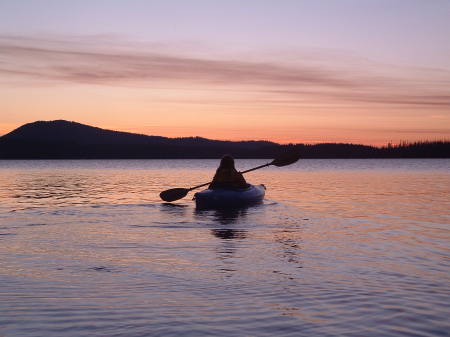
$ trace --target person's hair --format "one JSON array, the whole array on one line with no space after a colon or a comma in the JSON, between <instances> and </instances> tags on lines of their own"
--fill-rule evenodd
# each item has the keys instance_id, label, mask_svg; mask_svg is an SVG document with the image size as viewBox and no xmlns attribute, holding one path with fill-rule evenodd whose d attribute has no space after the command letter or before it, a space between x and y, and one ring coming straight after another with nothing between
<instances>
[{"instance_id":1,"label":"person's hair","mask_svg":"<svg viewBox=\"0 0 450 337\"><path fill-rule=\"evenodd\" d=\"M221 160L220 164L219 169L230 169L234 168L234 158L230 155L224 155Z\"/></svg>"}]
</instances>

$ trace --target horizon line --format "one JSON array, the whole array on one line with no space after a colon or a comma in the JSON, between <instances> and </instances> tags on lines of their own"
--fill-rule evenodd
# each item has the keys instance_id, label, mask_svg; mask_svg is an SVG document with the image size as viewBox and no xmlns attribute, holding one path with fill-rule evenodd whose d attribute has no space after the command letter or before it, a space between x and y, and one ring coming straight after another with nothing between
<instances>
[{"instance_id":1,"label":"horizon line","mask_svg":"<svg viewBox=\"0 0 450 337\"><path fill-rule=\"evenodd\" d=\"M215 141L236 142L269 142L281 145L309 145L332 144L343 144L369 146L379 148L391 146L399 146L405 144L409 144L441 142L445 143L450 142L450 138L432 139L424 139L411 141L407 140L401 140L397 142L391 141L386 141L383 143L375 144L371 144L347 141L317 141L313 142L309 141L294 141L282 142L274 140L264 139L227 139L211 138L197 135L193 136L178 136L174 137L152 134L147 134L139 132L134 132L124 129L110 129L106 127L96 126L79 122L62 119L55 119L53 120L36 120L32 122L24 123L1 135L0 138L27 124L32 124L38 122L52 122L61 121L75 123L99 129L117 132L121 132L138 135L147 136L162 137L171 139L182 138L201 138Z\"/></svg>"}]
</instances>

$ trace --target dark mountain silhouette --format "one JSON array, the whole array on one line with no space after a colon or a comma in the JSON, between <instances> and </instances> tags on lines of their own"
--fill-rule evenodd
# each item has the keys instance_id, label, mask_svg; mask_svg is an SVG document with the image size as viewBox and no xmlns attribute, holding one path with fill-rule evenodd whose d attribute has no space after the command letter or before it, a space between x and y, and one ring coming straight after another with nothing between
<instances>
[{"instance_id":1,"label":"dark mountain silhouette","mask_svg":"<svg viewBox=\"0 0 450 337\"><path fill-rule=\"evenodd\" d=\"M156 136L152 136L108 130L68 121L57 120L55 121L39 121L23 125L0 138L0 158L59 158L63 159L74 158L204 158L217 158L226 153L230 153L239 157L257 158L265 155L271 155L278 150L279 145L271 142L263 141L249 141L237 142L212 140L199 137L171 138Z\"/></svg>"},{"instance_id":2,"label":"dark mountain silhouette","mask_svg":"<svg viewBox=\"0 0 450 337\"><path fill-rule=\"evenodd\" d=\"M198 137L172 138L145 135L107 130L78 123L61 120L54 121L42 121L26 124L5 135L0 138L0 159L138 159L153 158L157 159L172 158L220 158L223 154L227 153L239 158L272 158L289 151L300 152L303 158L405 158L424 157L429 158L450 157L450 142L443 141L431 142L405 143L395 146L378 147L350 144L317 144L313 145L297 144L282 145L267 141L224 141L214 140Z\"/></svg>"},{"instance_id":3,"label":"dark mountain silhouette","mask_svg":"<svg viewBox=\"0 0 450 337\"><path fill-rule=\"evenodd\" d=\"M82 124L63 120L57 120L53 121L39 121L26 124L1 137L1 139L20 141L33 141L53 143L57 142L62 143L93 144L141 144L147 142L158 142L164 140L165 137L149 136L103 129Z\"/></svg>"}]
</instances>

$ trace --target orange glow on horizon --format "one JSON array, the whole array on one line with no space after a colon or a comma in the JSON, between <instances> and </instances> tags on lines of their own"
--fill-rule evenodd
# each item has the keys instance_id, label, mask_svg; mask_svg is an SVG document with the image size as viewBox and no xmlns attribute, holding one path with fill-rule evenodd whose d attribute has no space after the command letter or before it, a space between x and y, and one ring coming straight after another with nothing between
<instances>
[{"instance_id":1,"label":"orange glow on horizon","mask_svg":"<svg viewBox=\"0 0 450 337\"><path fill-rule=\"evenodd\" d=\"M144 126L138 127L122 126L115 124L108 124L100 125L87 122L75 121L85 124L106 129L118 131L173 138L180 137L200 137L217 140L239 141L256 140L262 140L275 142L281 144L309 144L332 143L348 143L368 145L380 147L385 146L389 143L394 145L402 142L431 141L449 141L448 135L442 133L441 137L428 137L430 138L416 137L411 133L410 137L396 138L387 136L383 139L378 139L374 137L373 139L363 138L366 133L364 130L347 134L348 138L343 137L344 132L340 133L336 130L327 130L325 138L317 139L313 137L318 133L325 134L322 130L310 130L304 138L296 138L285 133L281 130L277 133L272 133L272 137L265 137L263 130L251 133L251 129L229 132L226 128L208 129L200 127L148 127ZM21 124L0 124L0 136L4 135L23 125ZM251 134L246 137L241 135L246 133Z\"/></svg>"}]
</instances>

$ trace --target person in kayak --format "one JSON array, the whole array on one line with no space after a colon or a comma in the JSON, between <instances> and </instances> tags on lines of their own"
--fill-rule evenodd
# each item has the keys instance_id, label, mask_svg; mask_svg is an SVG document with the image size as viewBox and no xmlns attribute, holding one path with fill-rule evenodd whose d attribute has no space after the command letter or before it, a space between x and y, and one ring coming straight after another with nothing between
<instances>
[{"instance_id":1,"label":"person in kayak","mask_svg":"<svg viewBox=\"0 0 450 337\"><path fill-rule=\"evenodd\" d=\"M213 180L209 186L209 189L216 189L220 188L237 189L244 188L248 187L248 184L241 173L236 170L233 157L229 155L224 155L221 160L220 164L214 176Z\"/></svg>"}]
</instances>

